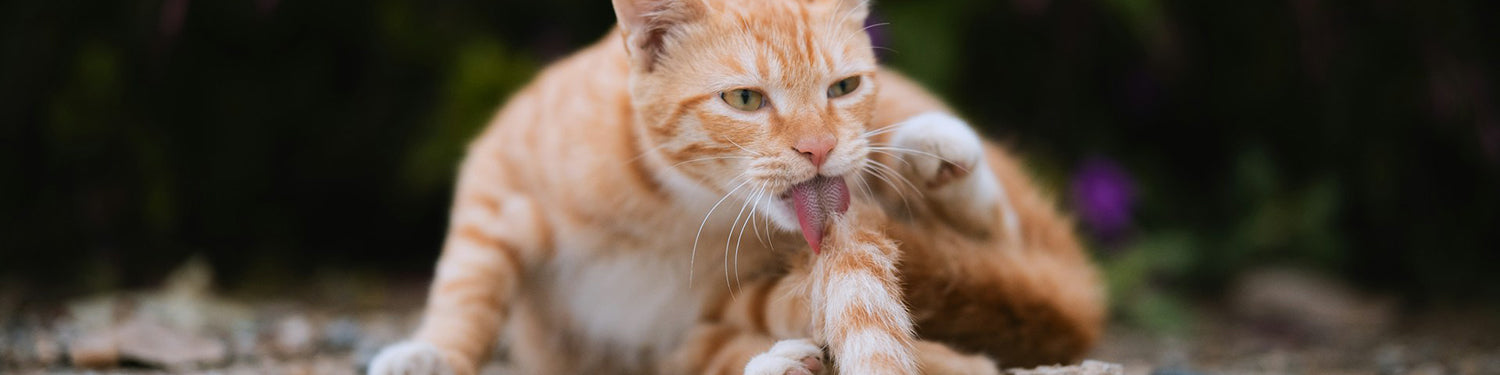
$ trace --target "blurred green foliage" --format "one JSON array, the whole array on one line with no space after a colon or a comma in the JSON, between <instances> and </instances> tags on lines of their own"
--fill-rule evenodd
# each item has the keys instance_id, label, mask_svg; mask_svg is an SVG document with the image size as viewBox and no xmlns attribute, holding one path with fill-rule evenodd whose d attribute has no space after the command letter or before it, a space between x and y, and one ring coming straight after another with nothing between
<instances>
[{"instance_id":1,"label":"blurred green foliage","mask_svg":"<svg viewBox=\"0 0 1500 375\"><path fill-rule=\"evenodd\" d=\"M1285 265L1318 269L1423 303L1500 297L1500 276L1493 272L1500 235L1500 121L1496 114L1497 2L1475 0L1436 2L1297 0L1284 2L891 0L877 3L872 26L883 59L932 88L990 134L1015 148L1069 210L1088 212L1068 192L1084 160L1109 159L1128 172L1134 203L1125 237L1094 241L1121 316L1167 331L1185 319L1182 296L1212 295L1248 268ZM46 292L69 293L151 283L189 254L205 254L232 286L259 278L295 279L314 270L345 268L419 275L428 271L440 243L453 172L466 144L504 99L544 65L605 34L614 16L605 2L421 1L62 1L0 4L0 219L0 281L26 283Z\"/></svg>"}]
</instances>

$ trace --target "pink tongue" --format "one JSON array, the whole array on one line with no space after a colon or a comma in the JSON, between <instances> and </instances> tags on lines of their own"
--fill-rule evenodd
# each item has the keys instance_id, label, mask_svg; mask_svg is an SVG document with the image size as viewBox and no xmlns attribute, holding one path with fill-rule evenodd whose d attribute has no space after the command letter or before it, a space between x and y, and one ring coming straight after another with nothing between
<instances>
[{"instance_id":1,"label":"pink tongue","mask_svg":"<svg viewBox=\"0 0 1500 375\"><path fill-rule=\"evenodd\" d=\"M850 195L844 179L829 177L819 176L811 180L793 186L790 192L794 202L794 208L804 237L816 254L820 251L821 240L825 233L826 222L835 214L847 211L849 205Z\"/></svg>"}]
</instances>

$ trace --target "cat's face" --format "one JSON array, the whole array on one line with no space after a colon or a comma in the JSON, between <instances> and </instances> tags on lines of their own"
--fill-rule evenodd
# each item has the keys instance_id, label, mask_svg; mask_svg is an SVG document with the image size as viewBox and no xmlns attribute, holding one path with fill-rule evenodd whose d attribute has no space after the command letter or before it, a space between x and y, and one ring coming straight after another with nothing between
<instances>
[{"instance_id":1,"label":"cat's face","mask_svg":"<svg viewBox=\"0 0 1500 375\"><path fill-rule=\"evenodd\" d=\"M862 0L774 0L706 3L699 0L615 0L632 60L632 96L647 147L672 166L669 178L678 189L696 190L715 199L728 195L730 201L749 202L755 211L787 230L798 228L797 214L790 203L792 187L820 176L853 180L867 162L866 124L871 120L878 87L874 79L877 66L869 40L862 27L866 12ZM638 11L646 18L633 18L628 14Z\"/></svg>"}]
</instances>

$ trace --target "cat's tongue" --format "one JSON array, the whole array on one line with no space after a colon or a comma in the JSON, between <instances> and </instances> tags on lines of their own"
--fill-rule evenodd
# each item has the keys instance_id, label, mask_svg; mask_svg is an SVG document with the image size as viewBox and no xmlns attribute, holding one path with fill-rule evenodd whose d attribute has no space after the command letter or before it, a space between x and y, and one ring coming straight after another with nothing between
<instances>
[{"instance_id":1,"label":"cat's tongue","mask_svg":"<svg viewBox=\"0 0 1500 375\"><path fill-rule=\"evenodd\" d=\"M835 214L841 214L849 208L850 194L843 178L819 176L811 180L794 185L790 191L795 211L804 237L815 253L820 251L821 240L824 236L827 222Z\"/></svg>"}]
</instances>

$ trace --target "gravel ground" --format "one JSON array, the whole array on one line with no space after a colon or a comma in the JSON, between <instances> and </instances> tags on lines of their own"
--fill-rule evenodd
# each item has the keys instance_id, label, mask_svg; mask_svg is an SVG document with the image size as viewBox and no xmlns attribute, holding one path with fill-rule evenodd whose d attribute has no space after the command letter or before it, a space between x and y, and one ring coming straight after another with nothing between
<instances>
[{"instance_id":1,"label":"gravel ground","mask_svg":"<svg viewBox=\"0 0 1500 375\"><path fill-rule=\"evenodd\" d=\"M22 303L17 289L0 293L0 373L31 374L70 374L79 373L354 374L384 345L400 339L414 324L423 289L420 282L375 284L345 283L341 286L312 288L299 298L268 296L230 298L209 293L209 272L203 267L187 267L175 273L160 290L101 295L55 304ZM1339 297L1295 295L1291 298L1249 299L1257 308L1229 307L1193 310L1194 324L1171 335L1125 326L1113 326L1091 358L1122 365L1125 374L1500 374L1500 316L1478 312L1447 312L1383 313L1370 320L1365 309L1345 309L1349 316L1327 306ZM1077 367L1012 372L1018 374L1119 373L1095 362L1089 372ZM506 374L506 367L496 360L483 373ZM1297 306L1299 298L1317 304ZM1288 287L1270 282L1273 291ZM1317 290L1300 285L1297 290Z\"/></svg>"}]
</instances>

